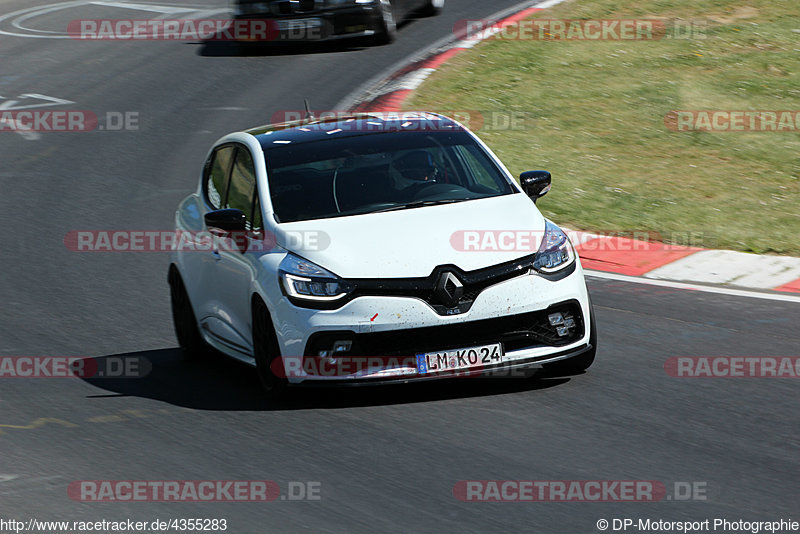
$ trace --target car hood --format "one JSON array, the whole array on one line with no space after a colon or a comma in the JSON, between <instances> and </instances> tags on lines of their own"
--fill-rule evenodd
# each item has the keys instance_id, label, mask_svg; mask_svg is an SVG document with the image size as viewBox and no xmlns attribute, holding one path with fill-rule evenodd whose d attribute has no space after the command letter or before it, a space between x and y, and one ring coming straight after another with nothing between
<instances>
[{"instance_id":1,"label":"car hood","mask_svg":"<svg viewBox=\"0 0 800 534\"><path fill-rule=\"evenodd\" d=\"M480 269L519 258L534 253L540 244L545 224L544 219L527 195L517 193L498 197L389 212L280 224L275 232L277 243L288 250L321 266L344 278L389 278L426 277L439 265L454 265L465 271ZM494 244L501 232L514 232L514 241L506 233L502 244Z\"/></svg>"}]
</instances>

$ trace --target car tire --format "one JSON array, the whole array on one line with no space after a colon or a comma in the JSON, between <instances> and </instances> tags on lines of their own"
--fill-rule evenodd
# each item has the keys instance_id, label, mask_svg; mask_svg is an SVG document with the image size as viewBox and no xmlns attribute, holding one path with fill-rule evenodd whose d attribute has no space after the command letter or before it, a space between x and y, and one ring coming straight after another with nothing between
<instances>
[{"instance_id":1,"label":"car tire","mask_svg":"<svg viewBox=\"0 0 800 534\"><path fill-rule=\"evenodd\" d=\"M422 14L426 16L434 16L440 14L442 11L446 0L428 0L425 6L422 11Z\"/></svg>"},{"instance_id":2,"label":"car tire","mask_svg":"<svg viewBox=\"0 0 800 534\"><path fill-rule=\"evenodd\" d=\"M393 43L397 36L397 23L395 19L392 5L390 0L380 0L381 15L381 19L379 22L379 26L373 39L375 44L382 45Z\"/></svg>"},{"instance_id":3,"label":"car tire","mask_svg":"<svg viewBox=\"0 0 800 534\"><path fill-rule=\"evenodd\" d=\"M170 287L170 295L173 323L177 339L182 352L185 357L191 359L201 359L207 357L210 353L211 349L204 341L199 331L195 315L184 284L176 266L172 265L169 270L168 279Z\"/></svg>"},{"instance_id":4,"label":"car tire","mask_svg":"<svg viewBox=\"0 0 800 534\"><path fill-rule=\"evenodd\" d=\"M596 322L593 307L590 299L590 342L591 348L587 351L577 356L555 362L544 366L544 375L548 377L576 375L582 373L592 365L595 359L597 348L597 333Z\"/></svg>"},{"instance_id":5,"label":"car tire","mask_svg":"<svg viewBox=\"0 0 800 534\"><path fill-rule=\"evenodd\" d=\"M284 392L288 383L285 377L276 375L273 368L276 360L281 361L280 349L274 327L267 307L260 298L255 298L252 307L252 331L254 356L256 363L256 370L261 384L268 398L275 399L279 398Z\"/></svg>"}]
</instances>

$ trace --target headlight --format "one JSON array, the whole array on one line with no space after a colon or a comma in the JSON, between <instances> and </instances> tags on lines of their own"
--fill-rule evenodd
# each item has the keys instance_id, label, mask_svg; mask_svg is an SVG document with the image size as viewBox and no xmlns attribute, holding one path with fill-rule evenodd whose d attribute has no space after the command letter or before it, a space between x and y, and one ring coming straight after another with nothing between
<instances>
[{"instance_id":1,"label":"headlight","mask_svg":"<svg viewBox=\"0 0 800 534\"><path fill-rule=\"evenodd\" d=\"M575 261L576 255L574 250L566 234L554 224L549 221L545 221L546 225L543 240L536 254L533 266L535 270L548 274L559 271L571 265Z\"/></svg>"},{"instance_id":2,"label":"headlight","mask_svg":"<svg viewBox=\"0 0 800 534\"><path fill-rule=\"evenodd\" d=\"M352 291L351 285L325 269L311 262L288 253L279 266L279 275L284 289L289 298L312 303L323 303L336 301L345 297Z\"/></svg>"}]
</instances>

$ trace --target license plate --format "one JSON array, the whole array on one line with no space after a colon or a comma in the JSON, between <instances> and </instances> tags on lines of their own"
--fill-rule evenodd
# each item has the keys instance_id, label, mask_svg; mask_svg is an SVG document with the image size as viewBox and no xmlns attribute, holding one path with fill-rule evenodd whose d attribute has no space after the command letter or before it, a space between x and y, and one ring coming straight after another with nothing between
<instances>
[{"instance_id":1,"label":"license plate","mask_svg":"<svg viewBox=\"0 0 800 534\"><path fill-rule=\"evenodd\" d=\"M505 359L503 348L500 343L481 346L436 352L416 354L418 374L427 374L445 371L451 371L486 367L502 363Z\"/></svg>"}]
</instances>

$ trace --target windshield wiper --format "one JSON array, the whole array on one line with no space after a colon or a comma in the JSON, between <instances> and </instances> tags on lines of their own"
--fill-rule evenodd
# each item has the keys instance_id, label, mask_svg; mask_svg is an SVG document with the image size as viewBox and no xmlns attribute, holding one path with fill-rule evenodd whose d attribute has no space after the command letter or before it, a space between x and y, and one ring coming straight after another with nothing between
<instances>
[{"instance_id":1,"label":"windshield wiper","mask_svg":"<svg viewBox=\"0 0 800 534\"><path fill-rule=\"evenodd\" d=\"M433 200L417 201L377 210L371 213L375 213L395 211L430 206L449 204L462 202L470 199L448 199L446 200Z\"/></svg>"}]
</instances>

